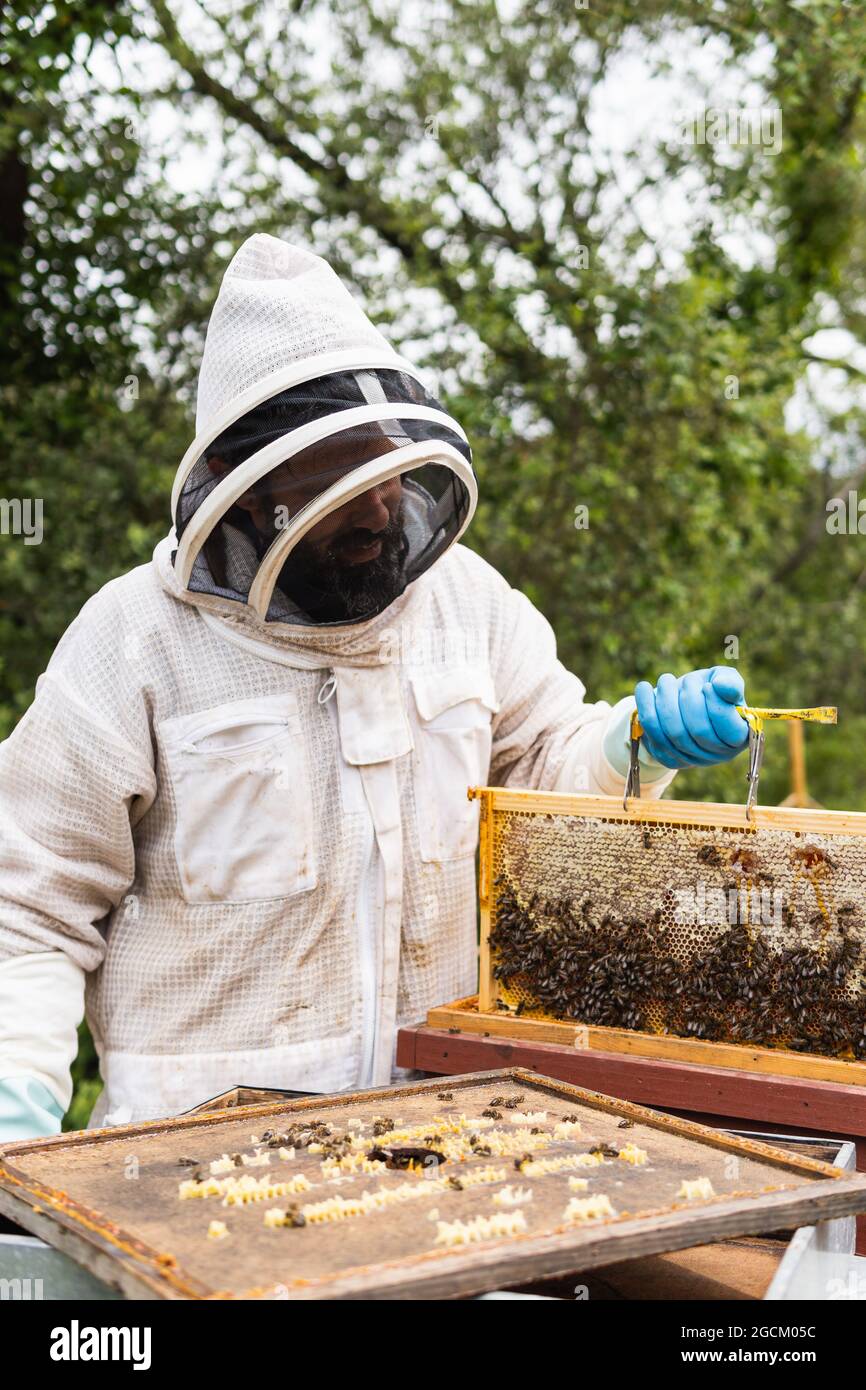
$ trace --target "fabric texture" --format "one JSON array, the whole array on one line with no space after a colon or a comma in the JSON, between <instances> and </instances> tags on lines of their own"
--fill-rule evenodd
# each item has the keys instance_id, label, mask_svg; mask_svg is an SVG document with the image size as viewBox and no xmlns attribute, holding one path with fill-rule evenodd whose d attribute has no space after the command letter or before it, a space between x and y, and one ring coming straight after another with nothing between
<instances>
[{"instance_id":1,"label":"fabric texture","mask_svg":"<svg viewBox=\"0 0 866 1390\"><path fill-rule=\"evenodd\" d=\"M253 624L211 620L171 591L166 542L153 563L110 583L87 604L53 655L32 707L0 751L0 958L58 950L87 971L87 1010L106 1087L93 1118L139 1119L177 1112L236 1083L328 1091L389 1081L397 1026L422 1018L429 1006L473 992L477 983L475 865L478 805L466 799L466 786L483 783L575 790L575 766L587 768L588 790L621 795L623 780L602 756L611 707L584 703L584 687L556 659L552 630L533 606L472 552L457 546L366 632L316 634L316 646L274 642ZM365 672L389 683L389 716L372 751L363 746L368 721L353 719L352 682ZM225 817L243 783L245 812ZM340 696L319 700L334 670Z\"/></svg>"},{"instance_id":2,"label":"fabric texture","mask_svg":"<svg viewBox=\"0 0 866 1390\"><path fill-rule=\"evenodd\" d=\"M198 382L196 421L197 434L252 389L299 361L336 352L360 354L374 352L398 369L404 362L351 296L346 287L324 259L273 236L259 233L247 238L227 267L209 322Z\"/></svg>"},{"instance_id":3,"label":"fabric texture","mask_svg":"<svg viewBox=\"0 0 866 1390\"><path fill-rule=\"evenodd\" d=\"M105 1086L90 1123L130 1121L177 1113L238 1083L325 1092L386 1083L395 1077L396 1029L477 986L475 855L479 813L466 788L486 784L622 795L624 776L605 755L606 741L623 716L604 702L586 703L584 685L558 662L552 628L531 603L474 553L454 542L383 611L362 622L319 626L270 621L250 604L187 587L175 562L179 538L172 531L147 564L110 583L89 601L59 643L29 709L0 752L0 962L43 959L36 972L47 981L55 955L73 967L55 1023L73 1049L77 981L87 971L86 1008ZM241 409L287 361L283 319L298 321L307 354L316 348L348 350L346 292L316 258L288 256L278 275L261 276L273 249L254 237L233 262L209 328L198 406L199 431ZM0 1045L17 1074L50 1081L39 1038L17 1038L0 1012ZM44 981L21 982L17 1005L39 1019ZM357 350L388 354L362 314L353 321ZM674 774L666 773L646 789L660 795ZM264 328L260 303L274 321Z\"/></svg>"}]
</instances>

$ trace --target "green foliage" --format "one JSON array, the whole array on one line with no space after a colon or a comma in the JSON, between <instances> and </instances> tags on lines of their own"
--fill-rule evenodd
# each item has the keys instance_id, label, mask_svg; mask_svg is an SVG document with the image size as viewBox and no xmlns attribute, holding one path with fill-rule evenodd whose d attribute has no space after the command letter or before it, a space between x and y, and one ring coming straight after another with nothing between
<instances>
[{"instance_id":1,"label":"green foliage","mask_svg":"<svg viewBox=\"0 0 866 1390\"><path fill-rule=\"evenodd\" d=\"M815 410L818 435L788 425L790 398L808 391L817 329L836 326L862 338L866 297L863 88L866 10L844 0L612 0L584 9L545 0L502 8L491 0L455 0L433 8L366 0L209 6L194 29L165 1L119 3L5 6L0 15L0 433L5 496L44 499L46 541L37 547L0 535L0 733L15 725L60 633L97 586L147 557L166 525L169 481L191 431L185 403L210 301L227 253L254 229L299 239L326 254L406 353L425 365L474 443L482 501L468 540L549 615L565 662L582 676L591 698L617 699L639 679L734 659L756 704L839 704L839 729L808 729L810 792L827 805L866 809L866 784L857 755L866 729L864 537L827 534L825 501L866 485L863 412L854 393ZM783 112L783 148L683 144L638 106L617 154L609 155L602 114L623 97L635 51L659 84L676 72L688 109L742 105L744 73L760 73L758 104ZM207 191L180 197L164 178L172 152L156 146L148 118L166 97L190 130L204 112L223 142L222 160ZM745 787L743 762L680 776L678 795L741 800ZM785 733L769 729L763 799L780 800L789 789ZM170 73L150 90L132 60L144 42L160 45ZM669 200L688 234L672 248L658 213ZM839 381L855 388L864 375L844 359ZM109 100L103 86L111 62L119 75ZM92 1076L92 1056L81 1050L80 1077ZM588 530L573 524L580 505L589 508ZM73 1124L90 1103L79 1089Z\"/></svg>"},{"instance_id":2,"label":"green foliage","mask_svg":"<svg viewBox=\"0 0 866 1390\"><path fill-rule=\"evenodd\" d=\"M86 1023L82 1022L78 1030L79 1048L77 1056L71 1070L73 1085L73 1096L69 1109L63 1119L62 1128L64 1132L86 1127L94 1105L103 1087L98 1074L98 1060L92 1039Z\"/></svg>"},{"instance_id":3,"label":"green foliage","mask_svg":"<svg viewBox=\"0 0 866 1390\"><path fill-rule=\"evenodd\" d=\"M115 391L57 384L41 386L0 428L4 459L4 485L8 496L42 500L43 543L29 546L19 537L4 538L0 553L0 718L8 731L30 702L33 687L56 642L89 595L118 574L146 560L167 529L167 504L176 460L185 442L183 411L169 391L143 383L141 396L132 409L120 409Z\"/></svg>"}]
</instances>

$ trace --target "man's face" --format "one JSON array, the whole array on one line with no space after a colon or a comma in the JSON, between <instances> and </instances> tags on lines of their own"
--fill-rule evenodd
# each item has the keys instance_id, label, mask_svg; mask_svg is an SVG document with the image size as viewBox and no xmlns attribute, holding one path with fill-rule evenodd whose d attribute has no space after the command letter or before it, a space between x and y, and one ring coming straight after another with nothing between
<instances>
[{"instance_id":1,"label":"man's face","mask_svg":"<svg viewBox=\"0 0 866 1390\"><path fill-rule=\"evenodd\" d=\"M368 490L323 518L295 545L279 576L278 586L291 596L309 589L317 590L335 608L356 619L381 611L403 590L402 571L406 547L403 519L403 479L395 477ZM239 500L264 539L270 542L305 506L361 462L397 447L384 437L359 456L357 443L352 451L346 440L326 439L273 470L261 483Z\"/></svg>"},{"instance_id":2,"label":"man's face","mask_svg":"<svg viewBox=\"0 0 866 1390\"><path fill-rule=\"evenodd\" d=\"M402 575L406 544L403 521L402 483L399 477L370 490L322 520L292 550L280 573L278 584L289 596L296 596L301 587L318 590L350 619L359 619L380 612L398 596L404 586Z\"/></svg>"}]
</instances>

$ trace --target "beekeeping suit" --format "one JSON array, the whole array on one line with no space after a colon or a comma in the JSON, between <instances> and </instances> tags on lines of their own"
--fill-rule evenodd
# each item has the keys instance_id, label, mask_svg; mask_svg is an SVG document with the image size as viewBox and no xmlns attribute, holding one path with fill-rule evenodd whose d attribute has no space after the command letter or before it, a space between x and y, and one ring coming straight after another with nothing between
<instances>
[{"instance_id":1,"label":"beekeeping suit","mask_svg":"<svg viewBox=\"0 0 866 1390\"><path fill-rule=\"evenodd\" d=\"M478 556L458 543L476 507L476 486L466 434L368 320L325 262L266 235L246 240L226 272L209 326L198 387L196 435L178 470L172 501L173 529L147 564L106 585L61 638L31 706L0 752L0 1136L55 1129L70 1097L69 1069L84 1001L105 1085L91 1123L127 1121L176 1113L236 1083L321 1092L388 1083L395 1075L396 1029L476 987L475 853L479 812L466 787L485 783L623 794L629 700L585 704L583 684L560 665L547 621ZM329 546L352 559L334 584L318 562ZM673 774L648 761L642 794L659 794Z\"/></svg>"}]
</instances>

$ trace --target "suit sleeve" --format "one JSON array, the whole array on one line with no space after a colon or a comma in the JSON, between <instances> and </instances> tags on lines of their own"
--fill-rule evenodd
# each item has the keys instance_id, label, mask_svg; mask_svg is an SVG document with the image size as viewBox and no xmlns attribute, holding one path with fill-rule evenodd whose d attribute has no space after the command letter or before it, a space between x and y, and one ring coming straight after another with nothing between
<instances>
[{"instance_id":1,"label":"suit sleeve","mask_svg":"<svg viewBox=\"0 0 866 1390\"><path fill-rule=\"evenodd\" d=\"M9 1138L56 1129L71 1096L69 1068L77 1049L77 1026L82 1016L85 972L100 966L106 947L100 923L122 899L135 875L133 825L154 800L156 787L148 711L135 664L124 652L123 615L104 591L91 600L62 639L38 685L34 701L0 751L0 1136Z\"/></svg>"}]
</instances>

